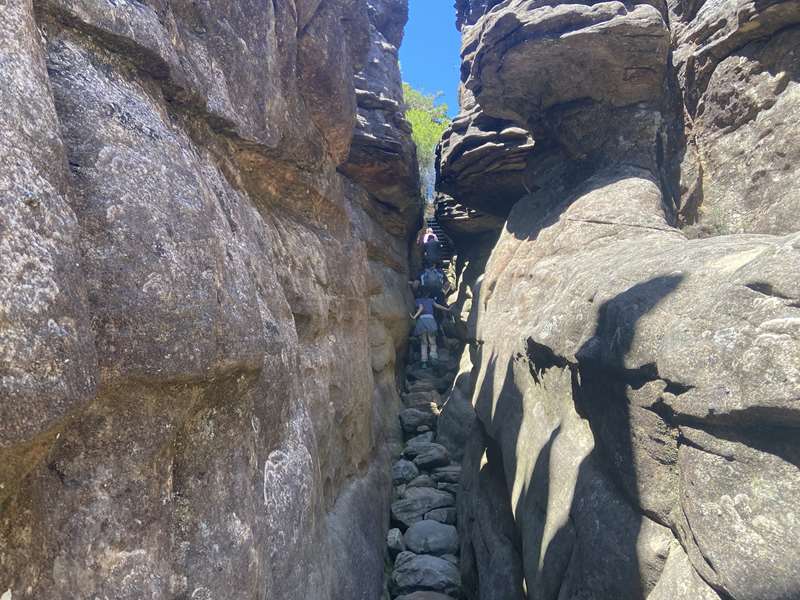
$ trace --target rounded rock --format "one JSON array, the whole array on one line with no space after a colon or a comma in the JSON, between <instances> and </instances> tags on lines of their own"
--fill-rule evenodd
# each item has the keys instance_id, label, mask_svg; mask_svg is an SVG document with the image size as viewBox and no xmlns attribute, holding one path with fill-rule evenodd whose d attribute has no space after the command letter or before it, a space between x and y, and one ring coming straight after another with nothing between
<instances>
[{"instance_id":1,"label":"rounded rock","mask_svg":"<svg viewBox=\"0 0 800 600\"><path fill-rule=\"evenodd\" d=\"M416 478L419 474L418 467L413 462L403 459L399 459L392 467L392 480L394 485L397 485L408 482Z\"/></svg>"},{"instance_id":2,"label":"rounded rock","mask_svg":"<svg viewBox=\"0 0 800 600\"><path fill-rule=\"evenodd\" d=\"M418 554L428 554L440 556L446 554L457 554L459 547L458 532L454 526L443 524L434 520L424 520L410 525L403 538L404 543L407 549Z\"/></svg>"}]
</instances>

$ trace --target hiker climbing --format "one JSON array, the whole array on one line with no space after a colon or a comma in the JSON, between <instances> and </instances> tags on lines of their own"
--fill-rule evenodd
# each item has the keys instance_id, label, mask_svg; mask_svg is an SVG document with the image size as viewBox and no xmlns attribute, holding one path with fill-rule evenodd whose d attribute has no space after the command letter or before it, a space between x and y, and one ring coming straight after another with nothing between
<instances>
[{"instance_id":1,"label":"hiker climbing","mask_svg":"<svg viewBox=\"0 0 800 600\"><path fill-rule=\"evenodd\" d=\"M408 282L415 294L421 287L426 287L430 292L430 297L438 302L443 303L445 294L449 292L450 288L450 284L441 268L437 265L426 261L424 263L424 269L416 279Z\"/></svg>"},{"instance_id":2,"label":"hiker climbing","mask_svg":"<svg viewBox=\"0 0 800 600\"><path fill-rule=\"evenodd\" d=\"M422 286L439 293L443 291L445 280L444 274L438 266L434 264L426 264L425 270L421 273L419 281Z\"/></svg>"},{"instance_id":3,"label":"hiker climbing","mask_svg":"<svg viewBox=\"0 0 800 600\"><path fill-rule=\"evenodd\" d=\"M424 250L424 260L432 264L439 264L442 258L441 245L437 236L428 228L429 233L425 233L423 246Z\"/></svg>"},{"instance_id":4,"label":"hiker climbing","mask_svg":"<svg viewBox=\"0 0 800 600\"><path fill-rule=\"evenodd\" d=\"M430 293L430 297L438 302L442 303L444 300L443 290L445 290L446 279L444 274L438 266L431 264L426 261L424 264L424 269L416 279L408 282L415 294L423 287L428 289Z\"/></svg>"},{"instance_id":5,"label":"hiker climbing","mask_svg":"<svg viewBox=\"0 0 800 600\"><path fill-rule=\"evenodd\" d=\"M438 361L437 342L438 325L434 315L435 308L449 313L450 308L435 301L431 296L430 290L423 286L420 290L420 297L415 299L416 312L410 315L416 322L413 335L419 337L420 341L421 364L423 369L428 367L428 356L432 362Z\"/></svg>"},{"instance_id":6,"label":"hiker climbing","mask_svg":"<svg viewBox=\"0 0 800 600\"><path fill-rule=\"evenodd\" d=\"M460 543L458 527L457 497L460 492L461 467L456 456L451 456L447 434L439 438L439 417L442 413L444 396L453 386L464 347L463 339L447 335L447 329L438 323L441 313L450 314L445 298L452 288L452 282L439 265L426 260L416 279L408 282L417 297L412 318L416 319L413 335L420 339L420 353L410 350L402 396L405 408L399 415L405 447L391 469L393 489L390 519L392 528L387 534L387 591L381 600L453 600L464 597L460 571Z\"/></svg>"}]
</instances>

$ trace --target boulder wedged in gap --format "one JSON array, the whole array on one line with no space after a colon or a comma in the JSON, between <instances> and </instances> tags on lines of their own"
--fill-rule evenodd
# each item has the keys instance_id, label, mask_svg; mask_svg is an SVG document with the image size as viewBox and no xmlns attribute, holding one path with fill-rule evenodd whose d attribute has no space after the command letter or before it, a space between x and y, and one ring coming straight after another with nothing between
<instances>
[{"instance_id":1,"label":"boulder wedged in gap","mask_svg":"<svg viewBox=\"0 0 800 600\"><path fill-rule=\"evenodd\" d=\"M430 488L406 488L403 498L392 503L391 508L392 519L402 525L403 528L407 528L417 522L423 520L426 514L435 509L455 506L455 497L450 493Z\"/></svg>"},{"instance_id":2,"label":"boulder wedged in gap","mask_svg":"<svg viewBox=\"0 0 800 600\"><path fill-rule=\"evenodd\" d=\"M424 591L441 592L448 595L459 593L461 583L459 569L447 560L432 555L417 555L410 552L402 552L397 556L392 573L392 589L400 595L411 592Z\"/></svg>"},{"instance_id":3,"label":"boulder wedged in gap","mask_svg":"<svg viewBox=\"0 0 800 600\"><path fill-rule=\"evenodd\" d=\"M403 538L405 545L408 550L417 554L430 554L440 556L446 554L457 554L459 547L459 540L456 528L451 525L443 524L433 520L423 520L410 526L405 533Z\"/></svg>"}]
</instances>

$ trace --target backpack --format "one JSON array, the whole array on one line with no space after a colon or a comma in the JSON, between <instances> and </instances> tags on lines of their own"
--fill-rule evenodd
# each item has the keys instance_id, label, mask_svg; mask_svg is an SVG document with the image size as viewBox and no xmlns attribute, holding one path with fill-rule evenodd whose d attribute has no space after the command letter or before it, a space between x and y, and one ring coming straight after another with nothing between
<instances>
[{"instance_id":1,"label":"backpack","mask_svg":"<svg viewBox=\"0 0 800 600\"><path fill-rule=\"evenodd\" d=\"M430 289L436 289L437 291L441 291L444 283L444 278L442 272L436 269L427 269L421 274L420 281L422 285Z\"/></svg>"},{"instance_id":2,"label":"backpack","mask_svg":"<svg viewBox=\"0 0 800 600\"><path fill-rule=\"evenodd\" d=\"M441 251L440 244L438 240L430 240L424 244L424 252L425 258L433 262L438 262L441 256Z\"/></svg>"}]
</instances>

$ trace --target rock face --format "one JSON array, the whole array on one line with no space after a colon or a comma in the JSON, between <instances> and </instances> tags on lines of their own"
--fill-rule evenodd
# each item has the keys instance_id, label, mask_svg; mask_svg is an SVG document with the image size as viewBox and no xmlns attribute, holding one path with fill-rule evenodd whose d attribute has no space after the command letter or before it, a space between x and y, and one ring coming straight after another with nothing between
<instances>
[{"instance_id":1,"label":"rock face","mask_svg":"<svg viewBox=\"0 0 800 600\"><path fill-rule=\"evenodd\" d=\"M443 141L438 150L439 176L436 189L457 197L467 205L481 209L490 215L506 216L509 208L518 197L525 193L524 178L520 176L527 166L527 159L534 147L533 138L527 130L507 121L490 118L476 104L470 112L462 112L452 123L444 135ZM478 220L473 213L467 221L473 228Z\"/></svg>"},{"instance_id":2,"label":"rock face","mask_svg":"<svg viewBox=\"0 0 800 600\"><path fill-rule=\"evenodd\" d=\"M669 4L674 38L674 64L687 117L685 150L679 156L681 206L683 219L690 223L696 221L713 234L748 232L786 234L800 230L800 192L794 184L800 176L800 143L794 134L800 125L798 110L800 103L800 4L796 1L760 2L740 0L735 2L695 2L671 0Z\"/></svg>"},{"instance_id":3,"label":"rock face","mask_svg":"<svg viewBox=\"0 0 800 600\"><path fill-rule=\"evenodd\" d=\"M800 271L800 235L796 135L800 101L797 84L798 2L619 2L566 4L509 0L488 8L485 2L461 2L463 99L471 119L480 114L527 131L534 145L516 176L524 191L511 200L512 181L502 181L499 201L460 176L454 133L443 144L439 177L456 204L506 219L484 262L473 259L461 272L459 298L467 339L474 339L439 416L437 440L459 459L455 446L465 442L458 508L463 589L468 598L604 599L717 598L751 600L800 598L800 560L792 547L800 532L792 508L800 503ZM476 238L462 224L460 245L477 257L489 237Z\"/></svg>"},{"instance_id":4,"label":"rock face","mask_svg":"<svg viewBox=\"0 0 800 600\"><path fill-rule=\"evenodd\" d=\"M0 197L0 581L4 598L65 598L379 598L391 487L388 444L398 435L394 356L406 341L407 227L415 204L416 170L408 129L402 118L396 53L406 16L405 1L332 0L323 2L123 2L10 0L0 9Z\"/></svg>"},{"instance_id":5,"label":"rock face","mask_svg":"<svg viewBox=\"0 0 800 600\"><path fill-rule=\"evenodd\" d=\"M382 225L397 235L402 235L415 224L418 213L417 204L411 201L418 195L419 186L415 147L410 137L411 128L404 115L401 80L398 59L398 48L402 39L403 27L408 15L407 0L370 0L368 7L370 15L370 49L363 69L356 78L357 120L348 160L341 168L343 172L370 190L376 199L392 208L397 214L391 222L384 218Z\"/></svg>"}]
</instances>

